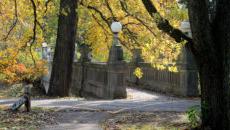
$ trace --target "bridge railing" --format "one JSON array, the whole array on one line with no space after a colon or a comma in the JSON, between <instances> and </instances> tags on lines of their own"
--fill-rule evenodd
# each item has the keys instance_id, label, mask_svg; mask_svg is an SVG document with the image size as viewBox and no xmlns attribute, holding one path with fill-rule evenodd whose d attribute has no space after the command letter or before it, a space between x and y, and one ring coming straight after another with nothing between
<instances>
[{"instance_id":1,"label":"bridge railing","mask_svg":"<svg viewBox=\"0 0 230 130\"><path fill-rule=\"evenodd\" d=\"M199 94L198 88L199 84L197 67L196 66L190 51L185 48L183 48L180 56L177 62L176 66L178 70L178 72L172 72L167 69L162 70L152 67L150 63L145 63L141 61L144 61L137 58L130 64L129 63L128 75L127 80L130 86L133 86L154 91L176 95L183 96L198 96ZM139 79L133 74L135 70L137 67L141 68L141 69L143 73L143 77ZM136 57L140 57L140 51L135 51L139 53L134 55Z\"/></svg>"},{"instance_id":2,"label":"bridge railing","mask_svg":"<svg viewBox=\"0 0 230 130\"><path fill-rule=\"evenodd\" d=\"M127 96L125 88L129 85L133 87L137 87L154 91L176 95L183 96L198 96L198 84L199 86L198 78L198 74L197 69L192 58L191 53L184 49L180 58L177 64L178 72L172 72L168 70L160 70L152 67L150 63L146 63L142 61L139 54L134 54L134 61L129 63L121 62L103 62L105 63L97 62L92 62L88 57L88 53L83 53L83 59L81 59L77 62L74 62L73 67L71 90L70 89L71 94L78 96L92 96L100 98L112 99L119 98L124 98ZM134 72L137 67L140 67L143 72L143 77L139 79L134 75ZM49 76L45 77L43 81L49 81ZM139 50L135 52L140 52Z\"/></svg>"},{"instance_id":3,"label":"bridge railing","mask_svg":"<svg viewBox=\"0 0 230 130\"><path fill-rule=\"evenodd\" d=\"M99 62L87 62L83 63L79 62L75 62L73 68L72 82L71 93L74 95L88 97L94 97L110 99L126 97L125 80L126 71L122 71L128 69L125 69L125 65L119 65L111 66L110 64Z\"/></svg>"},{"instance_id":4,"label":"bridge railing","mask_svg":"<svg viewBox=\"0 0 230 130\"><path fill-rule=\"evenodd\" d=\"M84 76L85 76L84 86L83 90L85 94L87 94L102 98L106 96L105 94L107 83L107 64L105 63L91 63L87 62L89 63L85 63L85 71Z\"/></svg>"}]
</instances>

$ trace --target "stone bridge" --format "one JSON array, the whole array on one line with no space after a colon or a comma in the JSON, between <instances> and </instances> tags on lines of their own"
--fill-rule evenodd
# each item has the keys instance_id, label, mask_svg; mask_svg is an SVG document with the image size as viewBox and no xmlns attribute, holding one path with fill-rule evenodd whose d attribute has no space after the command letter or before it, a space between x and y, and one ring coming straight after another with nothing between
<instances>
[{"instance_id":1,"label":"stone bridge","mask_svg":"<svg viewBox=\"0 0 230 130\"><path fill-rule=\"evenodd\" d=\"M103 63L95 62L91 62L91 59L89 57L90 50L87 46L83 46L81 50L81 57L79 61L75 61L73 65L73 69L72 82L70 93L73 95L87 97L95 97L105 99L113 99L126 98L127 95L126 90L126 86L136 87L168 94L171 94L181 96L199 96L198 87L198 75L196 67L191 52L184 48L183 48L180 56L176 65L178 69L178 72L171 72L168 70L159 70L152 67L150 63L146 63L142 61L141 55L141 51L137 49L134 52L132 61L130 63L124 62L123 57L123 52L118 40L116 36L114 38L114 42L111 48L108 62ZM138 67L142 68L143 74L143 78L139 79L133 74L134 70ZM47 92L49 87L49 79L50 73L42 79ZM49 65L50 71L51 69L51 65Z\"/></svg>"},{"instance_id":2,"label":"stone bridge","mask_svg":"<svg viewBox=\"0 0 230 130\"><path fill-rule=\"evenodd\" d=\"M109 99L126 98L126 86L136 87L153 91L169 94L180 96L198 96L198 74L195 66L192 62L185 49L183 53L184 55L180 59L184 61L177 64L178 72L171 72L168 70L159 70L152 67L150 63L146 63L141 60L140 55L140 51L137 50L132 62L128 63L123 62L113 63L98 63L92 62L88 59L82 60L74 63L73 68L74 72L73 73L72 79L71 94L80 96L79 95L87 97L93 96L99 98ZM141 68L143 72L143 76L140 80L133 74L137 66Z\"/></svg>"}]
</instances>

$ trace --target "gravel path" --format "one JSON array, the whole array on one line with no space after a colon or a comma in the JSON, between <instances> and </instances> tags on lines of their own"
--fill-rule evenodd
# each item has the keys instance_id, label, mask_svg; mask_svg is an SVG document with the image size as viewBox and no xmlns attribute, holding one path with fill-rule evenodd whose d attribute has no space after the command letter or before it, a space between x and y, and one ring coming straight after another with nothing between
<instances>
[{"instance_id":1,"label":"gravel path","mask_svg":"<svg viewBox=\"0 0 230 130\"><path fill-rule=\"evenodd\" d=\"M110 100L88 100L80 98L56 99L36 99L32 100L32 106L37 107L54 108L63 110L66 109L72 109L76 111L72 112L67 112L59 119L61 123L56 126L46 128L44 129L59 130L65 130L63 129L73 130L77 128L83 130L101 130L100 125L99 127L99 122L108 117L108 113L114 113L128 111L141 111L148 112L165 111L169 111L182 112L186 111L189 107L200 104L200 99L193 99L177 98L163 95L155 93L137 90L138 89L129 88L127 89L128 95L128 99ZM0 105L11 105L17 99L0 99Z\"/></svg>"},{"instance_id":2,"label":"gravel path","mask_svg":"<svg viewBox=\"0 0 230 130\"><path fill-rule=\"evenodd\" d=\"M128 94L128 98L126 99L112 100L88 100L80 98L55 99L36 99L32 100L32 106L37 107L58 108L60 109L71 108L83 110L85 109L87 110L89 109L94 110L113 111L122 110L126 111L130 110L139 111L146 111L150 112L157 111L176 111L181 112L186 111L189 107L200 104L200 100L198 99L193 99L177 98L163 95L154 93L150 93L145 91L141 91L136 89L127 88ZM18 99L0 99L0 105L9 105Z\"/></svg>"}]
</instances>

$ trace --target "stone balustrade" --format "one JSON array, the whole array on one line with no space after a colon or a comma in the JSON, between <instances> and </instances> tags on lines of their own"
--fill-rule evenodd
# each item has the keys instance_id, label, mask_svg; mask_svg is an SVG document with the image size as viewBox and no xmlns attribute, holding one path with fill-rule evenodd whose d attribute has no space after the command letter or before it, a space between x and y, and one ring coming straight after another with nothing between
<instances>
[{"instance_id":1,"label":"stone balustrade","mask_svg":"<svg viewBox=\"0 0 230 130\"><path fill-rule=\"evenodd\" d=\"M166 70L159 70L152 67L150 63L144 63L140 56L140 51L136 50L134 56L133 61L129 63L126 63L122 61L118 62L98 63L94 63L89 60L85 60L85 62L74 63L73 69L74 67L73 77L72 88L71 92L76 95L85 96L83 97L91 96L108 99L125 98L126 96L126 92L125 88L128 86L138 87L144 89L175 95L182 96L198 96L198 73L193 61L190 53L188 53L186 49L182 50L182 55L179 59L177 64L178 72L173 72ZM137 67L140 67L143 73L143 77L139 79L134 75L134 72Z\"/></svg>"},{"instance_id":2,"label":"stone balustrade","mask_svg":"<svg viewBox=\"0 0 230 130\"><path fill-rule=\"evenodd\" d=\"M123 65L117 66L115 75L114 72L110 65L106 63L94 63L90 62L80 63L75 62L73 68L72 85L71 90L71 94L79 96L88 97L94 97L106 99L110 99L125 98L126 96L125 76L126 72L124 70L123 72L125 66ZM120 69L121 71L118 70Z\"/></svg>"},{"instance_id":3,"label":"stone balustrade","mask_svg":"<svg viewBox=\"0 0 230 130\"><path fill-rule=\"evenodd\" d=\"M198 78L197 71L193 70L183 70L185 71L179 70L179 72L173 72L166 70L160 70L152 67L150 63L142 63L144 62L140 63L138 67L140 67L143 73L143 77L139 79L133 74L137 66L132 64L129 65L129 70L127 80L129 85L153 91L164 93L181 96L198 96Z\"/></svg>"},{"instance_id":4,"label":"stone balustrade","mask_svg":"<svg viewBox=\"0 0 230 130\"><path fill-rule=\"evenodd\" d=\"M185 48L182 49L182 53L177 62L178 72L171 72L167 70L159 70L152 67L150 63L144 63L144 61L141 57L141 50L134 50L133 59L129 64L123 61L121 54L121 47L115 43L110 52L110 56L108 62L102 63L96 62L98 63L91 62L90 57L89 59L90 50L87 46L83 46L84 50L81 51L81 59L77 62L76 60L73 65L73 71L71 87L70 93L75 96L90 97L94 97L106 99L114 99L125 98L127 97L126 88L127 86L138 87L144 89L170 94L181 96L199 96L198 87L199 84L198 79L198 74L192 54ZM141 68L143 73L143 77L139 79L134 75L134 72L137 67ZM44 83L48 83L50 75L48 78L44 78Z\"/></svg>"}]
</instances>

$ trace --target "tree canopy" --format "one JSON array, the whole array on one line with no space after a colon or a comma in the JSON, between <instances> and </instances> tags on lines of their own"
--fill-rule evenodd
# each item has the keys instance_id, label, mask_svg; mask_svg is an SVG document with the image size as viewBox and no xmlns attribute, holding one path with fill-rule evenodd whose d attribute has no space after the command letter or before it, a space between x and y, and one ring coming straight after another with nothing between
<instances>
[{"instance_id":1,"label":"tree canopy","mask_svg":"<svg viewBox=\"0 0 230 130\"><path fill-rule=\"evenodd\" d=\"M87 44L91 47L93 56L96 61L107 61L108 57L108 52L112 42L112 33L110 29L110 26L113 21L120 21L123 25L122 33L120 34L119 38L125 50L125 59L130 60L132 49L137 48L141 48L143 53L143 58L147 61L164 68L164 64L174 61L177 57L182 44L176 44L175 38L170 37L170 34L165 33L160 29L157 21L168 20L169 24L176 28L179 28L181 21L188 19L187 10L184 8L180 8L176 0L165 0L151 1L155 6L157 13L152 12L153 15L150 14L144 5L145 0L115 0L117 1L111 0L80 0L78 11L79 17L77 39L77 44ZM2 59L1 61L0 68L3 78L9 77L9 80L17 75L18 71L11 69L19 65L23 66L31 71L39 70L39 75L45 72L43 67L44 63L39 56L38 50L41 50L41 43L46 42L48 43L50 47L54 48L56 40L58 22L59 6L59 0L1 0L0 5L1 20L0 29L1 50L0 54ZM183 39L178 42L183 43ZM61 13L65 13L64 9ZM160 18L164 16L164 20ZM163 59L160 63L159 59Z\"/></svg>"}]
</instances>

